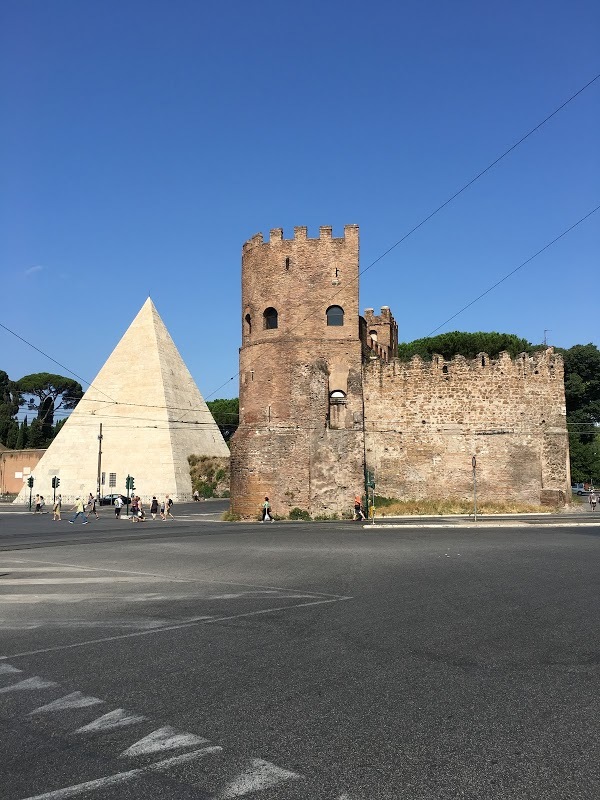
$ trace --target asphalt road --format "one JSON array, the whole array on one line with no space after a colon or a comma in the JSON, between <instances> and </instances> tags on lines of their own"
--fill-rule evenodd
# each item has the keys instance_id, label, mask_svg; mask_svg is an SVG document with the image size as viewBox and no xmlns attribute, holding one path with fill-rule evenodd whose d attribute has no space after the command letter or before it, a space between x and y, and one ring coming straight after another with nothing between
<instances>
[{"instance_id":1,"label":"asphalt road","mask_svg":"<svg viewBox=\"0 0 600 800\"><path fill-rule=\"evenodd\" d=\"M524 524L522 528L369 529L347 523L225 524L200 516L210 504L197 504L173 522L117 523L108 516L79 528L44 517L0 512L0 794L3 800L93 798L100 800L227 800L241 796L259 800L448 800L596 798L600 795L599 675L600 645L598 580L600 523L579 527Z\"/></svg>"}]
</instances>

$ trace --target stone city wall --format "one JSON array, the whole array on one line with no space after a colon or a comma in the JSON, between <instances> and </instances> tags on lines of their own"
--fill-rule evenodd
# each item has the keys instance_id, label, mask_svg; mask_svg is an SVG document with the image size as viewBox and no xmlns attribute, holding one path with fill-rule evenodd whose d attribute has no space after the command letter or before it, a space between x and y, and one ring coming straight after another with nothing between
<instances>
[{"instance_id":1,"label":"stone city wall","mask_svg":"<svg viewBox=\"0 0 600 800\"><path fill-rule=\"evenodd\" d=\"M473 497L472 455L476 456L478 497L489 500L513 499L528 503L563 503L568 499L570 482L562 358L549 350L512 359L505 352L492 361L485 353L470 361L460 356L448 361L436 356L430 364L416 357L409 363L394 360L387 364L375 358L365 365L364 380L367 466L376 470L378 495L401 498Z\"/></svg>"}]
</instances>

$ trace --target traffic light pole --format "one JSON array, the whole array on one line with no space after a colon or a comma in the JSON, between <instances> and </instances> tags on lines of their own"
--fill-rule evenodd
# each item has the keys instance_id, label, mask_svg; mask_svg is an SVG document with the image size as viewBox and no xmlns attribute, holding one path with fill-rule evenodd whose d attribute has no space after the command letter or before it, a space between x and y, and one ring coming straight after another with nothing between
<instances>
[{"instance_id":1,"label":"traffic light pole","mask_svg":"<svg viewBox=\"0 0 600 800\"><path fill-rule=\"evenodd\" d=\"M98 439L99 443L98 450L98 464L97 487L97 497L100 498L101 484L101 475L102 443L103 436L102 433L102 423L100 423L99 434Z\"/></svg>"}]
</instances>

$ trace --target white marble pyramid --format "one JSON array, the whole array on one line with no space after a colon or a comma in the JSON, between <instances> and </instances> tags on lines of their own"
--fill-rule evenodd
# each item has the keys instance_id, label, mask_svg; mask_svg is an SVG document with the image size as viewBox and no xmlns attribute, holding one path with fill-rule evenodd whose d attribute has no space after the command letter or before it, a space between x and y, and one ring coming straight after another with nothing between
<instances>
[{"instance_id":1,"label":"white marble pyramid","mask_svg":"<svg viewBox=\"0 0 600 800\"><path fill-rule=\"evenodd\" d=\"M41 493L48 503L52 497L51 479L55 475L60 477L60 492L65 500L96 493L98 476L98 438L102 422L102 443L101 472L105 474L101 494L126 493L125 481L128 474L134 476L136 493L147 499L155 495L159 498L167 493L176 500L191 499L192 488L187 457L191 455L229 457L229 450L203 398L150 298L148 298L124 335L34 470L34 494ZM25 485L15 502L23 502L29 498L29 488Z\"/></svg>"}]
</instances>

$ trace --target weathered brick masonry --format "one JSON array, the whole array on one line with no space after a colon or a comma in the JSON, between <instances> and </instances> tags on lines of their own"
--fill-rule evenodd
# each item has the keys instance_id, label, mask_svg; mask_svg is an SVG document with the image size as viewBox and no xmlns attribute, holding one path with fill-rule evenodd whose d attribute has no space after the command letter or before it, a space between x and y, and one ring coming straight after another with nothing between
<instances>
[{"instance_id":1,"label":"weathered brick masonry","mask_svg":"<svg viewBox=\"0 0 600 800\"><path fill-rule=\"evenodd\" d=\"M471 455L477 455L479 495L486 499L514 498L532 502L564 502L569 484L568 456L562 359L549 351L512 360L505 354L493 362L483 353L471 363L460 357L445 363L441 357L427 364L416 358L408 365L397 360L397 324L386 305L378 316L369 308L361 318L358 313L359 227L346 225L343 238L333 238L331 228L321 226L319 239L308 239L306 227L297 227L292 240L283 239L281 228L272 230L269 243L259 233L244 245L242 255L243 342L240 351L240 425L231 443L231 510L244 516L255 516L267 494L277 514L285 515L296 506L315 515L347 511L356 492L363 490L365 466L376 471L378 494L397 497L462 497L472 492Z\"/></svg>"},{"instance_id":2,"label":"weathered brick masonry","mask_svg":"<svg viewBox=\"0 0 600 800\"><path fill-rule=\"evenodd\" d=\"M493 361L484 353L473 360L457 357L448 363L440 356L427 363L416 357L409 364L394 360L387 364L375 359L365 364L364 373L366 445L367 463L376 469L378 492L383 496L416 498L471 497L473 489L471 456L476 455L478 492L481 499L498 500L513 499L531 503L548 502L564 504L569 484L568 453L562 359L548 349L530 357L524 354L513 361L506 352Z\"/></svg>"}]
</instances>

